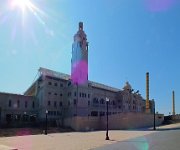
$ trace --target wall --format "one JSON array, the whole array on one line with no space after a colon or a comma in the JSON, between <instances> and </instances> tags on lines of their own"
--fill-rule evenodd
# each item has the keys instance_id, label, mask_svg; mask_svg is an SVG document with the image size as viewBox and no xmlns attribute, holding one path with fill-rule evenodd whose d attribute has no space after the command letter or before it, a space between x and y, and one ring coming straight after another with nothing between
<instances>
[{"instance_id":1,"label":"wall","mask_svg":"<svg viewBox=\"0 0 180 150\"><path fill-rule=\"evenodd\" d=\"M119 113L121 114L117 114L109 116L109 129L130 129L148 127L153 126L153 114L135 113ZM91 117L78 117L68 118L64 120L64 125L72 128L77 131L99 130L103 130L106 129L106 116L102 117L93 117L89 116ZM164 119L164 115L158 114L156 114L156 125L160 125L163 121Z\"/></svg>"},{"instance_id":2,"label":"wall","mask_svg":"<svg viewBox=\"0 0 180 150\"><path fill-rule=\"evenodd\" d=\"M173 115L171 116L173 121L178 121L179 123L180 119L180 114L175 114L177 115Z\"/></svg>"},{"instance_id":3,"label":"wall","mask_svg":"<svg viewBox=\"0 0 180 150\"><path fill-rule=\"evenodd\" d=\"M28 116L29 119L31 115L32 116L36 116L37 118L37 109L38 105L36 99L32 96L27 96L15 94L5 93L0 93L0 107L1 111L0 118L0 126L6 126L8 122L7 119L7 115L11 115L11 122L10 120L9 125L11 125L20 124L23 119L23 116ZM9 107L9 101L11 101L11 105ZM25 102L27 102L27 107L25 107ZM34 108L33 105L33 101L34 103ZM16 118L19 117L21 118ZM19 104L18 102L19 100Z\"/></svg>"}]
</instances>

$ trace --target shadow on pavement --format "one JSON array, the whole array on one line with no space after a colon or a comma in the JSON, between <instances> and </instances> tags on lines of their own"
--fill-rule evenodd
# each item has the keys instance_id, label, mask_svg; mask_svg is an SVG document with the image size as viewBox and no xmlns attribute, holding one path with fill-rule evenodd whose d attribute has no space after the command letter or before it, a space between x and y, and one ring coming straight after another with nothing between
<instances>
[{"instance_id":1,"label":"shadow on pavement","mask_svg":"<svg viewBox=\"0 0 180 150\"><path fill-rule=\"evenodd\" d=\"M153 132L144 136L140 136L138 137L120 141L118 140L113 139L113 137L110 137L111 141L115 142L115 143L103 146L98 148L92 149L90 150L178 150L180 146L180 144L178 141L180 136L180 132L179 128L174 128L178 130L170 129L160 130L163 132Z\"/></svg>"}]
</instances>

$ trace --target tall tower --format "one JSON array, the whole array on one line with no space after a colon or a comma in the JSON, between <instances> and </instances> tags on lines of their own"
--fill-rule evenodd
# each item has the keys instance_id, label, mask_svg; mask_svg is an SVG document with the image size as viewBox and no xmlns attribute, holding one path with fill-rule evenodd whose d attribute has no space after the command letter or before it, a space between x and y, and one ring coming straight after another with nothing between
<instances>
[{"instance_id":1,"label":"tall tower","mask_svg":"<svg viewBox=\"0 0 180 150\"><path fill-rule=\"evenodd\" d=\"M87 37L83 29L83 22L79 22L79 27L77 32L74 36L74 41L72 45L72 51L71 68L71 78L74 84L79 84L83 85L87 83L88 79L88 46Z\"/></svg>"},{"instance_id":2,"label":"tall tower","mask_svg":"<svg viewBox=\"0 0 180 150\"><path fill-rule=\"evenodd\" d=\"M175 115L175 92L173 90L172 95L172 115Z\"/></svg>"},{"instance_id":3,"label":"tall tower","mask_svg":"<svg viewBox=\"0 0 180 150\"><path fill-rule=\"evenodd\" d=\"M146 112L149 113L150 113L150 109L149 96L149 72L147 72L146 75Z\"/></svg>"}]
</instances>

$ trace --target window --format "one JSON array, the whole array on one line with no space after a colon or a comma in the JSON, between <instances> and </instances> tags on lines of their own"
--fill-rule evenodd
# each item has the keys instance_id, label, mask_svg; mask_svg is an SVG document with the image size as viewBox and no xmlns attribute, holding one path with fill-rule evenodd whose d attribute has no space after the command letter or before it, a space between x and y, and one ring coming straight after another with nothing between
<instances>
[{"instance_id":1,"label":"window","mask_svg":"<svg viewBox=\"0 0 180 150\"><path fill-rule=\"evenodd\" d=\"M94 98L93 101L94 104L98 104L99 103L98 98Z\"/></svg>"},{"instance_id":2,"label":"window","mask_svg":"<svg viewBox=\"0 0 180 150\"><path fill-rule=\"evenodd\" d=\"M90 98L90 94L88 94L88 98Z\"/></svg>"},{"instance_id":3,"label":"window","mask_svg":"<svg viewBox=\"0 0 180 150\"><path fill-rule=\"evenodd\" d=\"M79 93L80 98L81 97L81 93Z\"/></svg>"},{"instance_id":4,"label":"window","mask_svg":"<svg viewBox=\"0 0 180 150\"><path fill-rule=\"evenodd\" d=\"M55 100L54 102L54 106L56 109L57 105L57 102Z\"/></svg>"},{"instance_id":5,"label":"window","mask_svg":"<svg viewBox=\"0 0 180 150\"><path fill-rule=\"evenodd\" d=\"M25 107L26 109L28 104L26 100L25 102Z\"/></svg>"},{"instance_id":6,"label":"window","mask_svg":"<svg viewBox=\"0 0 180 150\"><path fill-rule=\"evenodd\" d=\"M35 102L33 100L32 104L32 108L36 107L35 106Z\"/></svg>"},{"instance_id":7,"label":"window","mask_svg":"<svg viewBox=\"0 0 180 150\"><path fill-rule=\"evenodd\" d=\"M52 105L51 104L50 100L49 102L48 100L48 106Z\"/></svg>"},{"instance_id":8,"label":"window","mask_svg":"<svg viewBox=\"0 0 180 150\"><path fill-rule=\"evenodd\" d=\"M114 105L116 105L114 100L112 103Z\"/></svg>"},{"instance_id":9,"label":"window","mask_svg":"<svg viewBox=\"0 0 180 150\"><path fill-rule=\"evenodd\" d=\"M63 84L61 82L60 87L63 87Z\"/></svg>"},{"instance_id":10,"label":"window","mask_svg":"<svg viewBox=\"0 0 180 150\"><path fill-rule=\"evenodd\" d=\"M68 86L72 85L71 84L71 82L68 82Z\"/></svg>"},{"instance_id":11,"label":"window","mask_svg":"<svg viewBox=\"0 0 180 150\"><path fill-rule=\"evenodd\" d=\"M10 99L9 101L9 105L8 103L9 107L11 107L12 103Z\"/></svg>"},{"instance_id":12,"label":"window","mask_svg":"<svg viewBox=\"0 0 180 150\"><path fill-rule=\"evenodd\" d=\"M100 112L100 116L105 116L105 112Z\"/></svg>"},{"instance_id":13,"label":"window","mask_svg":"<svg viewBox=\"0 0 180 150\"><path fill-rule=\"evenodd\" d=\"M17 104L18 109L20 106L20 101L18 99Z\"/></svg>"},{"instance_id":14,"label":"window","mask_svg":"<svg viewBox=\"0 0 180 150\"><path fill-rule=\"evenodd\" d=\"M48 92L49 95L51 95L51 92Z\"/></svg>"},{"instance_id":15,"label":"window","mask_svg":"<svg viewBox=\"0 0 180 150\"><path fill-rule=\"evenodd\" d=\"M88 107L90 105L90 101L88 101Z\"/></svg>"},{"instance_id":16,"label":"window","mask_svg":"<svg viewBox=\"0 0 180 150\"><path fill-rule=\"evenodd\" d=\"M71 96L71 92L68 92L68 96Z\"/></svg>"},{"instance_id":17,"label":"window","mask_svg":"<svg viewBox=\"0 0 180 150\"><path fill-rule=\"evenodd\" d=\"M57 111L57 115L60 116L61 116L61 112Z\"/></svg>"},{"instance_id":18,"label":"window","mask_svg":"<svg viewBox=\"0 0 180 150\"><path fill-rule=\"evenodd\" d=\"M61 98L63 95L61 92L60 94Z\"/></svg>"},{"instance_id":19,"label":"window","mask_svg":"<svg viewBox=\"0 0 180 150\"><path fill-rule=\"evenodd\" d=\"M76 97L76 92L74 92L74 96Z\"/></svg>"},{"instance_id":20,"label":"window","mask_svg":"<svg viewBox=\"0 0 180 150\"><path fill-rule=\"evenodd\" d=\"M74 99L74 105L76 105L77 101L76 103L76 99Z\"/></svg>"},{"instance_id":21,"label":"window","mask_svg":"<svg viewBox=\"0 0 180 150\"><path fill-rule=\"evenodd\" d=\"M68 105L70 106L70 101L68 101Z\"/></svg>"},{"instance_id":22,"label":"window","mask_svg":"<svg viewBox=\"0 0 180 150\"><path fill-rule=\"evenodd\" d=\"M54 86L57 86L59 84L55 83L54 82Z\"/></svg>"},{"instance_id":23,"label":"window","mask_svg":"<svg viewBox=\"0 0 180 150\"><path fill-rule=\"evenodd\" d=\"M52 83L50 82L48 82L48 85L52 85Z\"/></svg>"},{"instance_id":24,"label":"window","mask_svg":"<svg viewBox=\"0 0 180 150\"><path fill-rule=\"evenodd\" d=\"M51 115L51 111L48 111L48 115Z\"/></svg>"},{"instance_id":25,"label":"window","mask_svg":"<svg viewBox=\"0 0 180 150\"><path fill-rule=\"evenodd\" d=\"M91 114L91 116L98 116L98 112L96 111L92 111Z\"/></svg>"},{"instance_id":26,"label":"window","mask_svg":"<svg viewBox=\"0 0 180 150\"><path fill-rule=\"evenodd\" d=\"M53 94L57 96L57 93L55 93Z\"/></svg>"},{"instance_id":27,"label":"window","mask_svg":"<svg viewBox=\"0 0 180 150\"><path fill-rule=\"evenodd\" d=\"M103 99L101 99L100 102L100 104L105 104L105 100Z\"/></svg>"},{"instance_id":28,"label":"window","mask_svg":"<svg viewBox=\"0 0 180 150\"><path fill-rule=\"evenodd\" d=\"M61 108L63 104L62 105L62 101L61 102L60 100L59 105Z\"/></svg>"}]
</instances>

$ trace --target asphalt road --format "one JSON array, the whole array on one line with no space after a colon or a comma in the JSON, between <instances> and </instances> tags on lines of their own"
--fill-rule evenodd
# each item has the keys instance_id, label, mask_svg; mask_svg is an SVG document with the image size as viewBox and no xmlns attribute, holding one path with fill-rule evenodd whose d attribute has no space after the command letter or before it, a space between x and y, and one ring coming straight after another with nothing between
<instances>
[{"instance_id":1,"label":"asphalt road","mask_svg":"<svg viewBox=\"0 0 180 150\"><path fill-rule=\"evenodd\" d=\"M98 148L92 150L180 150L180 129L178 128L174 129L164 129L160 130L157 132L139 137L126 140L122 141L118 141L115 143Z\"/></svg>"}]
</instances>

